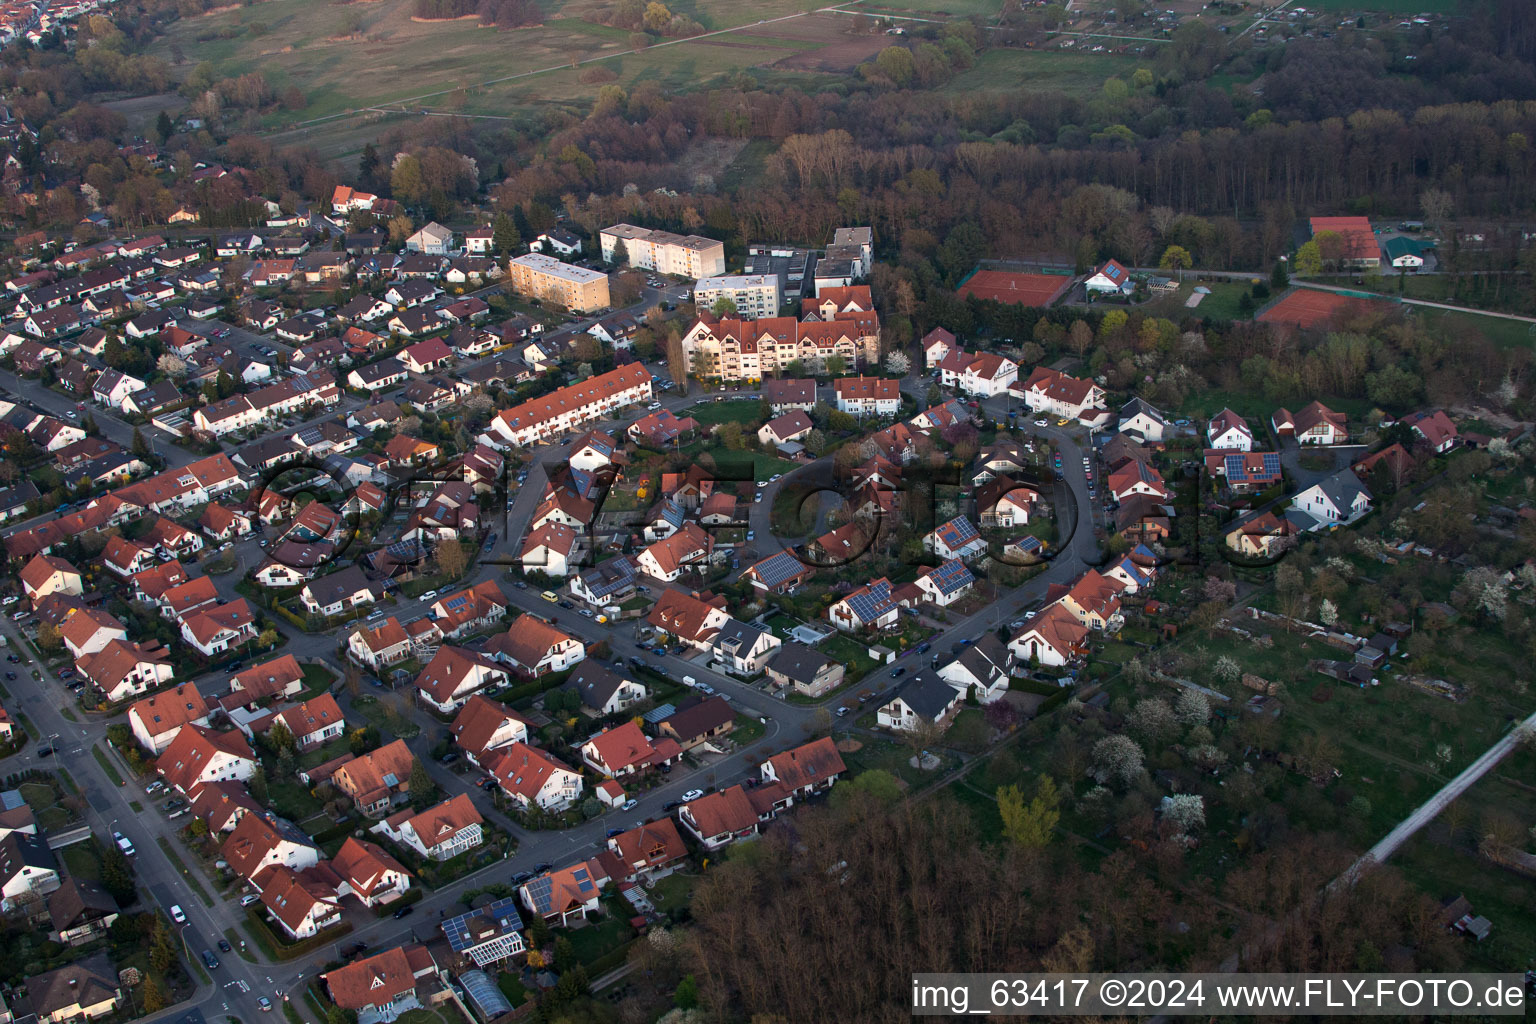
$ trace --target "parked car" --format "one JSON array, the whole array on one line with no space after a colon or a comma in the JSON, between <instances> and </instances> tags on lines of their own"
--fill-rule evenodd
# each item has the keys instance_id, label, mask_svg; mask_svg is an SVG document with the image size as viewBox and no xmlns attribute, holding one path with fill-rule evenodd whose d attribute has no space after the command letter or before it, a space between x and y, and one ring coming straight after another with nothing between
<instances>
[{"instance_id":1,"label":"parked car","mask_svg":"<svg viewBox=\"0 0 1536 1024\"><path fill-rule=\"evenodd\" d=\"M693 789L684 793L681 799L685 803L694 801L703 797L704 793L701 789Z\"/></svg>"},{"instance_id":2,"label":"parked car","mask_svg":"<svg viewBox=\"0 0 1536 1024\"><path fill-rule=\"evenodd\" d=\"M258 1002L261 1012L271 1012L272 1008L272 1002L265 996L258 997Z\"/></svg>"},{"instance_id":3,"label":"parked car","mask_svg":"<svg viewBox=\"0 0 1536 1024\"><path fill-rule=\"evenodd\" d=\"M169 912L173 922L179 925L186 924L188 919L180 906L174 903L170 908Z\"/></svg>"},{"instance_id":4,"label":"parked car","mask_svg":"<svg viewBox=\"0 0 1536 1024\"><path fill-rule=\"evenodd\" d=\"M627 811L633 810L638 805L638 801L632 798L625 801L621 808L622 810Z\"/></svg>"},{"instance_id":5,"label":"parked car","mask_svg":"<svg viewBox=\"0 0 1536 1024\"><path fill-rule=\"evenodd\" d=\"M438 590L432 589L420 595L420 599L425 602L434 601L438 595Z\"/></svg>"},{"instance_id":6,"label":"parked car","mask_svg":"<svg viewBox=\"0 0 1536 1024\"><path fill-rule=\"evenodd\" d=\"M232 952L232 948L229 942L225 939L220 939L218 942L218 946L221 951L227 953Z\"/></svg>"},{"instance_id":7,"label":"parked car","mask_svg":"<svg viewBox=\"0 0 1536 1024\"><path fill-rule=\"evenodd\" d=\"M249 907L260 901L260 894L249 893L242 896L240 900L240 906L243 908Z\"/></svg>"},{"instance_id":8,"label":"parked car","mask_svg":"<svg viewBox=\"0 0 1536 1024\"><path fill-rule=\"evenodd\" d=\"M534 873L530 871L521 871L512 876L511 881L514 886L522 884L530 880L534 877Z\"/></svg>"},{"instance_id":9,"label":"parked car","mask_svg":"<svg viewBox=\"0 0 1536 1024\"><path fill-rule=\"evenodd\" d=\"M392 915L394 919L401 919L413 913L415 909L413 905L407 905L399 909Z\"/></svg>"}]
</instances>

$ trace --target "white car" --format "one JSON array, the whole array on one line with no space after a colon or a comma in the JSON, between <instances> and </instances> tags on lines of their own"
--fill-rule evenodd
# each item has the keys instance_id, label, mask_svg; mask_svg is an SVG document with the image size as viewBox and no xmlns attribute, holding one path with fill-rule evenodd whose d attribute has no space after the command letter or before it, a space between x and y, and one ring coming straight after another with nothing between
<instances>
[{"instance_id":1,"label":"white car","mask_svg":"<svg viewBox=\"0 0 1536 1024\"><path fill-rule=\"evenodd\" d=\"M662 408L662 404L658 402L651 402L646 408L650 411L654 411L658 410Z\"/></svg>"},{"instance_id":2,"label":"white car","mask_svg":"<svg viewBox=\"0 0 1536 1024\"><path fill-rule=\"evenodd\" d=\"M1041 418L1034 421L1034 425L1038 427L1045 427L1049 425L1047 419Z\"/></svg>"},{"instance_id":3,"label":"white car","mask_svg":"<svg viewBox=\"0 0 1536 1024\"><path fill-rule=\"evenodd\" d=\"M187 923L187 918L182 908L178 905L172 905L170 908L170 915L173 921L179 925L183 925Z\"/></svg>"},{"instance_id":4,"label":"white car","mask_svg":"<svg viewBox=\"0 0 1536 1024\"><path fill-rule=\"evenodd\" d=\"M755 494L753 499L754 503L761 503L763 495L760 493Z\"/></svg>"},{"instance_id":5,"label":"white car","mask_svg":"<svg viewBox=\"0 0 1536 1024\"><path fill-rule=\"evenodd\" d=\"M435 590L430 590L419 596L422 601L431 601L436 599L438 595L438 591L434 589Z\"/></svg>"},{"instance_id":6,"label":"white car","mask_svg":"<svg viewBox=\"0 0 1536 1024\"><path fill-rule=\"evenodd\" d=\"M697 800L704 796L704 792L699 789L692 789L683 794L681 800L685 803Z\"/></svg>"},{"instance_id":7,"label":"white car","mask_svg":"<svg viewBox=\"0 0 1536 1024\"><path fill-rule=\"evenodd\" d=\"M580 610L580 614L585 617L590 618L594 618L595 613L590 609L584 608Z\"/></svg>"}]
</instances>

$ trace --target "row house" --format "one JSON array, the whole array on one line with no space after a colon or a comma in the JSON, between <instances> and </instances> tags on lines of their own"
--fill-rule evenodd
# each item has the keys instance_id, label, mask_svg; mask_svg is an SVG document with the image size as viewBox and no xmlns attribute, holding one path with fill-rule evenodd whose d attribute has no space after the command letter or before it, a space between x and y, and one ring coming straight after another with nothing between
<instances>
[{"instance_id":1,"label":"row house","mask_svg":"<svg viewBox=\"0 0 1536 1024\"><path fill-rule=\"evenodd\" d=\"M549 439L589 422L606 418L621 408L648 403L653 394L651 373L639 362L625 365L503 411L492 420L480 440L493 448L504 449L513 445L526 445Z\"/></svg>"},{"instance_id":2,"label":"row house","mask_svg":"<svg viewBox=\"0 0 1536 1024\"><path fill-rule=\"evenodd\" d=\"M729 380L757 381L786 373L793 363L824 372L834 357L846 368L873 366L878 360L880 322L875 312L839 313L830 321L804 321L789 317L770 317L759 319L718 319L702 313L681 341L686 361L700 376Z\"/></svg>"}]
</instances>

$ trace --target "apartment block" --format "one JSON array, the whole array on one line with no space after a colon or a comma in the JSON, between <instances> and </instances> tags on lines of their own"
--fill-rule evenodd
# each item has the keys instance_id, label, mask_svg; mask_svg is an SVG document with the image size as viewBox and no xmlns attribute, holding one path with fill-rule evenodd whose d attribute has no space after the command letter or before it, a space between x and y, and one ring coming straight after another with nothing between
<instances>
[{"instance_id":1,"label":"apartment block","mask_svg":"<svg viewBox=\"0 0 1536 1024\"><path fill-rule=\"evenodd\" d=\"M600 242L603 259L611 264L617 244L622 240L629 266L658 273L695 279L723 275L726 269L723 242L695 235L682 235L621 223L600 231Z\"/></svg>"},{"instance_id":2,"label":"apartment block","mask_svg":"<svg viewBox=\"0 0 1536 1024\"><path fill-rule=\"evenodd\" d=\"M539 253L531 253L510 259L509 271L512 288L518 294L554 303L576 312L590 312L608 307L610 303L608 276L603 273L564 263L552 257Z\"/></svg>"},{"instance_id":3,"label":"apartment block","mask_svg":"<svg viewBox=\"0 0 1536 1024\"><path fill-rule=\"evenodd\" d=\"M698 281L694 293L694 301L698 307L710 309L722 298L730 298L740 316L752 319L758 319L777 316L781 302L780 280L774 275L726 275L703 278Z\"/></svg>"}]
</instances>

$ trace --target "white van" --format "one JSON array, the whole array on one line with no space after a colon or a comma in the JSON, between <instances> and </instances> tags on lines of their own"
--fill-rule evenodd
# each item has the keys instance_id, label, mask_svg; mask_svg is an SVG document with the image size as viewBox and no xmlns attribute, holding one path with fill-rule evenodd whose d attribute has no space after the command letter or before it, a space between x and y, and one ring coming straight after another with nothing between
<instances>
[{"instance_id":1,"label":"white van","mask_svg":"<svg viewBox=\"0 0 1536 1024\"><path fill-rule=\"evenodd\" d=\"M686 675L682 677L682 683L691 688L697 685L695 678L691 676Z\"/></svg>"}]
</instances>

